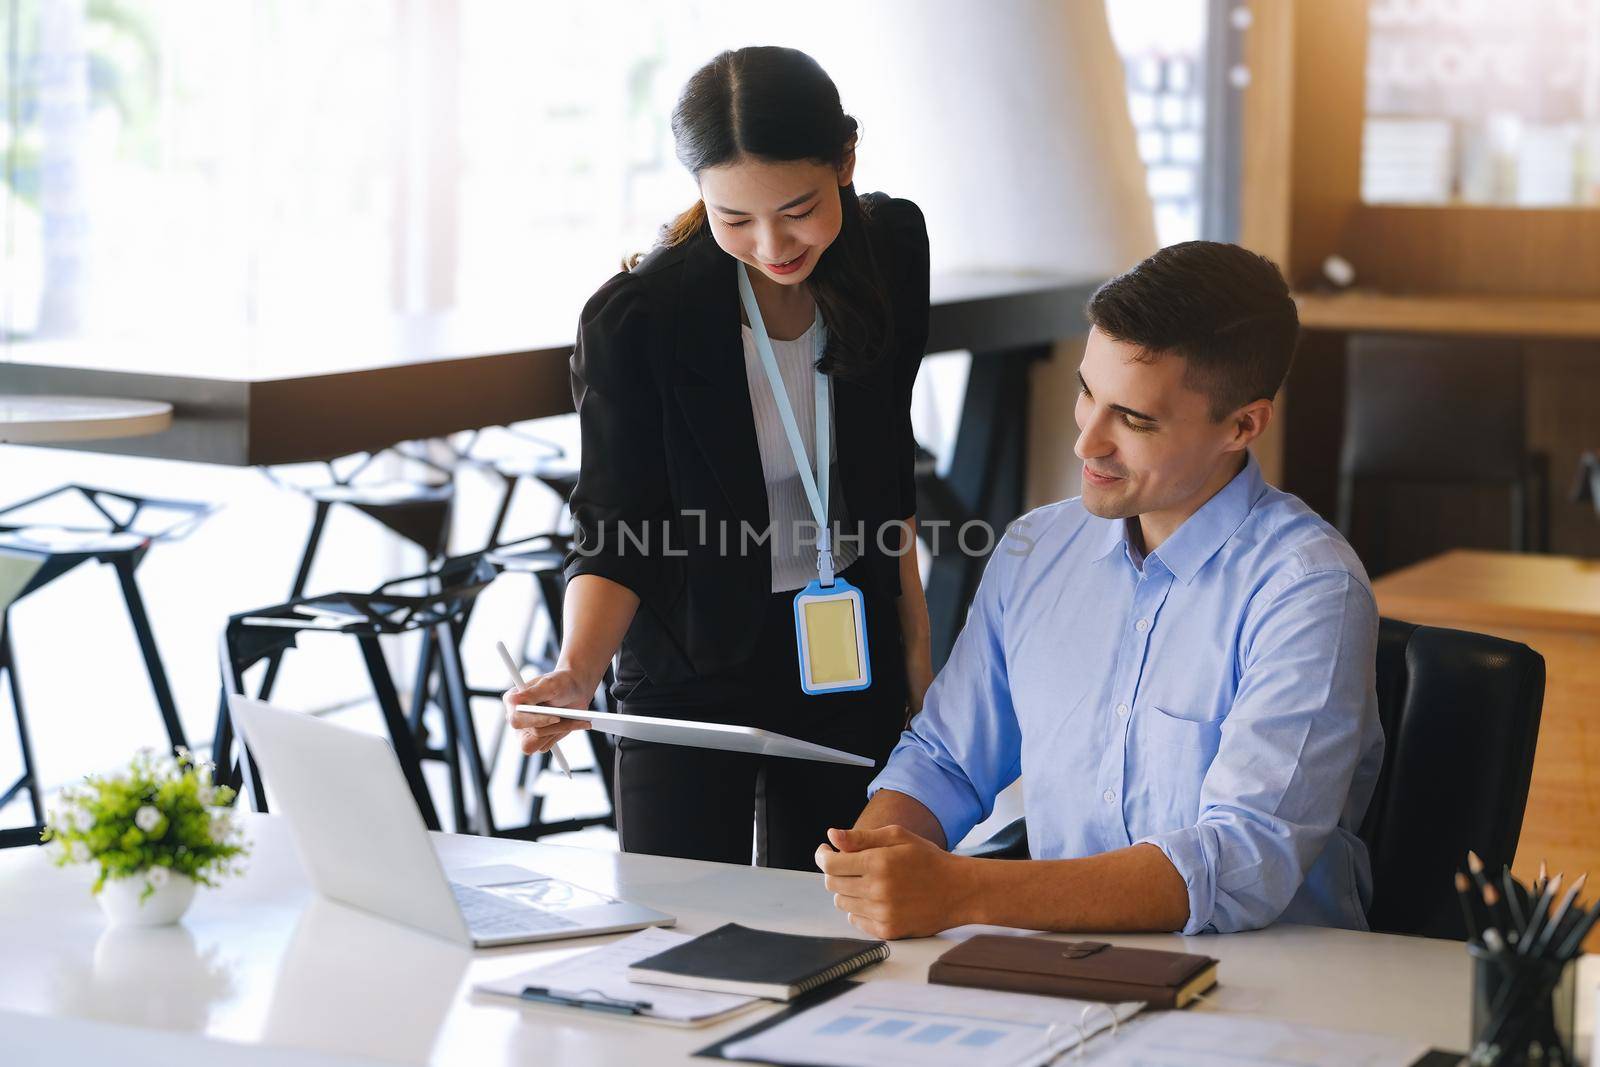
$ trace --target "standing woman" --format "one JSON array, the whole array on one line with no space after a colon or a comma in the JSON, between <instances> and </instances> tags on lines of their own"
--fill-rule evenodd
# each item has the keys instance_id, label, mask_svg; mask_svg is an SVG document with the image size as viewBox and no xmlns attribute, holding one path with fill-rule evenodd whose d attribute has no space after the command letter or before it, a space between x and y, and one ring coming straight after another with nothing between
<instances>
[{"instance_id":1,"label":"standing woman","mask_svg":"<svg viewBox=\"0 0 1600 1067\"><path fill-rule=\"evenodd\" d=\"M508 717L527 753L544 751L573 728L572 721L510 709L514 702L584 710L616 654L615 695L624 713L757 726L883 762L931 680L928 619L917 563L910 398L929 328L929 262L926 229L916 205L879 194L857 197L852 182L858 129L828 75L807 54L783 47L753 47L720 54L690 78L671 117L678 159L696 176L702 199L664 229L656 249L605 284L585 306L571 367L582 438L581 470L571 504L579 539L568 561L563 645L556 669L507 694ZM622 740L617 751L618 824L624 850L748 864L766 865L808 870L829 826L850 825L863 805L873 769Z\"/></svg>"}]
</instances>

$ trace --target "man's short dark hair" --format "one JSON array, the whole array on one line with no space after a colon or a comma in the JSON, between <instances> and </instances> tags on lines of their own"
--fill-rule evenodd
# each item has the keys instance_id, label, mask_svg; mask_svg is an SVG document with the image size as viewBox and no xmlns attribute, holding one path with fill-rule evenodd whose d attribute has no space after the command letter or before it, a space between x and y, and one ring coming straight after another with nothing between
<instances>
[{"instance_id":1,"label":"man's short dark hair","mask_svg":"<svg viewBox=\"0 0 1600 1067\"><path fill-rule=\"evenodd\" d=\"M1140 360L1151 361L1173 353L1186 359L1185 385L1207 396L1212 420L1220 420L1252 400L1273 398L1288 373L1299 331L1297 311L1281 272L1270 259L1233 244L1191 240L1164 248L1128 271L1102 284L1088 302L1087 319L1104 335L1141 348Z\"/></svg>"}]
</instances>

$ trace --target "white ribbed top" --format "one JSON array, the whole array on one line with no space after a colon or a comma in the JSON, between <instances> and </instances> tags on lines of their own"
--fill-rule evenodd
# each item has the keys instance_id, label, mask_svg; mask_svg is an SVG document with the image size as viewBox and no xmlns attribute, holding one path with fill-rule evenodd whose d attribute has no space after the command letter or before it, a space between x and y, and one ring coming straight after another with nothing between
<instances>
[{"instance_id":1,"label":"white ribbed top","mask_svg":"<svg viewBox=\"0 0 1600 1067\"><path fill-rule=\"evenodd\" d=\"M800 589L817 577L815 543L804 539L816 523L775 400L749 326L741 326L746 373L759 446L772 526L772 592ZM810 329L794 340L770 340L800 433L808 460L815 472L815 403L814 368L816 332L824 327L815 321ZM829 522L850 535L840 484L836 430L830 448L831 459ZM860 555L859 545L850 539L835 543L835 573L840 572ZM829 425L836 426L836 416Z\"/></svg>"}]
</instances>

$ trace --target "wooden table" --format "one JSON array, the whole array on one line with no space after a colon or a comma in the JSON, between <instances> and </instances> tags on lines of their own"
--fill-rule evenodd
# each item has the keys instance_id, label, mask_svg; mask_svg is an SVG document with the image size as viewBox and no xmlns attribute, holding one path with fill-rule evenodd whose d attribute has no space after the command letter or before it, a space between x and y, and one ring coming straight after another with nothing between
<instances>
[{"instance_id":1,"label":"wooden table","mask_svg":"<svg viewBox=\"0 0 1600 1067\"><path fill-rule=\"evenodd\" d=\"M1600 878L1600 560L1458 549L1386 576L1373 584L1382 615L1422 624L1488 633L1526 644L1545 657L1547 679L1532 781L1514 870L1524 879L1536 871L1541 858L1570 879L1585 870ZM1600 948L1600 930L1585 943L1590 952Z\"/></svg>"},{"instance_id":2,"label":"wooden table","mask_svg":"<svg viewBox=\"0 0 1600 1067\"><path fill-rule=\"evenodd\" d=\"M202 1063L350 1067L354 1064L649 1064L690 1063L692 1052L748 1025L775 1007L701 1029L684 1029L476 994L471 987L605 942L592 938L475 952L312 897L281 817L245 814L254 848L245 877L200 893L180 927L143 931L109 930L87 891L93 875L87 867L54 868L40 848L0 852L0 1057L14 1067L101 1062L123 1065ZM1444 1048L1462 1048L1467 1040L1470 967L1459 942L1286 925L1255 932L1185 938L1174 934L1104 936L1110 942L1209 954L1220 959L1220 984L1196 1010L1386 1034ZM436 835L446 867L514 863L673 913L684 933L700 934L729 921L811 936L861 936L834 907L820 875L485 838ZM862 978L923 981L931 961L975 927L937 937L894 942L890 958Z\"/></svg>"}]
</instances>

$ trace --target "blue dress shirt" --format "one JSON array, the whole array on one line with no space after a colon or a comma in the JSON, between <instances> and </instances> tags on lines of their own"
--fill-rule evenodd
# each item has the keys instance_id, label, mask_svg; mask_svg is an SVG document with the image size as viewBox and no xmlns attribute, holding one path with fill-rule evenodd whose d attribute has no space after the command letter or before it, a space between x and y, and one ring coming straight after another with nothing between
<instances>
[{"instance_id":1,"label":"blue dress shirt","mask_svg":"<svg viewBox=\"0 0 1600 1067\"><path fill-rule=\"evenodd\" d=\"M1184 879L1190 903L1186 934L1254 929L1280 920L1365 930L1371 887L1369 856L1356 832L1375 788L1384 746L1374 687L1378 615L1366 573L1344 539L1296 498L1266 485L1252 456L1242 471L1146 558L1128 541L1125 521L1093 517L1077 498L1039 508L1012 525L992 556L954 651L870 792L890 788L918 799L938 818L952 847L991 812L996 794L1022 776L1030 853L1036 859L1083 857L1147 841L1161 849Z\"/></svg>"}]
</instances>

